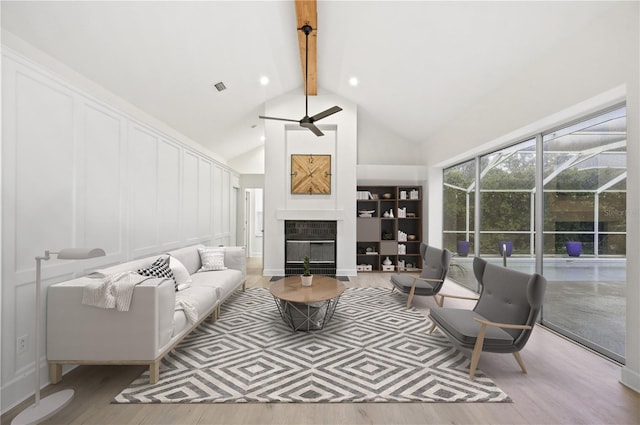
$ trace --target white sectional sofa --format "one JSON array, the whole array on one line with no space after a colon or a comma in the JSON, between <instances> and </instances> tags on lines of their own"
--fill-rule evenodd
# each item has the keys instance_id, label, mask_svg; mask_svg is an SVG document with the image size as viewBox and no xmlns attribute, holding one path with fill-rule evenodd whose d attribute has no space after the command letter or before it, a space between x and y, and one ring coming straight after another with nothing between
<instances>
[{"instance_id":1,"label":"white sectional sofa","mask_svg":"<svg viewBox=\"0 0 640 425\"><path fill-rule=\"evenodd\" d=\"M209 316L215 321L218 317L221 303L240 287L244 290L246 275L246 256L244 247L224 247L224 270L198 272L202 265L199 250L204 245L195 245L163 254L112 266L98 271L100 275L79 278L52 285L47 290L47 358L49 363L51 384L59 382L62 376L62 364L143 364L149 366L151 384L158 381L160 360L184 337ZM128 311L123 311L83 304L83 294L87 285L95 285L97 279L147 267L160 257L179 260L189 274L187 288L176 291L175 279L154 277L148 278L134 287ZM185 309L192 313L186 315Z\"/></svg>"}]
</instances>

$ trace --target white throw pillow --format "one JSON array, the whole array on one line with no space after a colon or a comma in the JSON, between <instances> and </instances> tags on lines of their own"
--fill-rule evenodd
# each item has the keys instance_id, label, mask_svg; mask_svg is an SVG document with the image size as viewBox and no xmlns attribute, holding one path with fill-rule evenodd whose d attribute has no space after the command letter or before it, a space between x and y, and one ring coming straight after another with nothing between
<instances>
[{"instance_id":1,"label":"white throw pillow","mask_svg":"<svg viewBox=\"0 0 640 425\"><path fill-rule=\"evenodd\" d=\"M227 268L224 263L224 248L204 247L206 248L198 248L199 253L201 258L202 267L197 272L209 271L213 271L226 270Z\"/></svg>"},{"instance_id":2,"label":"white throw pillow","mask_svg":"<svg viewBox=\"0 0 640 425\"><path fill-rule=\"evenodd\" d=\"M176 281L178 292L191 286L192 279L188 271L184 265L176 258L169 256L169 266L173 273Z\"/></svg>"}]
</instances>

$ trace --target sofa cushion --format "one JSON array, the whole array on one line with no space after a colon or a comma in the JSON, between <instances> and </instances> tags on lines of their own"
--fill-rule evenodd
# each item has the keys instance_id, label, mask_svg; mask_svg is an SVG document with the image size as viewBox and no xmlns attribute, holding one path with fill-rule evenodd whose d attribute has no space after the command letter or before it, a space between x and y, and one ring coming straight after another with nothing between
<instances>
[{"instance_id":1,"label":"sofa cushion","mask_svg":"<svg viewBox=\"0 0 640 425\"><path fill-rule=\"evenodd\" d=\"M430 308L430 316L437 324L440 329L451 335L465 346L469 347L475 344L481 325L481 324L472 318L485 319L473 310L435 307ZM487 326L484 341L484 346L509 346L513 344L514 338L507 332L501 328L493 326Z\"/></svg>"},{"instance_id":2,"label":"sofa cushion","mask_svg":"<svg viewBox=\"0 0 640 425\"><path fill-rule=\"evenodd\" d=\"M220 271L215 271L203 272L192 275L192 287L201 286L211 287L216 289L219 299L222 300L226 299L237 287L243 280L243 275L241 271L233 269L228 269Z\"/></svg>"},{"instance_id":3,"label":"sofa cushion","mask_svg":"<svg viewBox=\"0 0 640 425\"><path fill-rule=\"evenodd\" d=\"M242 279L246 278L246 249L242 246L225 246L224 249L225 257L224 261L227 268L239 270L242 272Z\"/></svg>"},{"instance_id":4,"label":"sofa cushion","mask_svg":"<svg viewBox=\"0 0 640 425\"><path fill-rule=\"evenodd\" d=\"M202 265L198 272L209 271L215 271L226 270L227 268L224 263L224 248L203 247L205 248L198 248Z\"/></svg>"},{"instance_id":5,"label":"sofa cushion","mask_svg":"<svg viewBox=\"0 0 640 425\"><path fill-rule=\"evenodd\" d=\"M160 257L151 264L151 265L137 270L137 273L141 275L148 276L164 278L169 278L173 280L177 292L177 285L176 280L173 273L170 268L168 262L168 258L164 257Z\"/></svg>"},{"instance_id":6,"label":"sofa cushion","mask_svg":"<svg viewBox=\"0 0 640 425\"><path fill-rule=\"evenodd\" d=\"M218 303L219 297L218 299L216 288L201 286L192 286L180 292L180 296L183 301L187 303L196 310L199 320ZM182 309L177 306L174 315L174 322L173 337L181 333L191 325L188 321L186 315Z\"/></svg>"},{"instance_id":7,"label":"sofa cushion","mask_svg":"<svg viewBox=\"0 0 640 425\"><path fill-rule=\"evenodd\" d=\"M190 274L184 265L176 257L170 256L169 259L169 266L174 275L178 290L179 291L185 289L190 286L190 284L192 281Z\"/></svg>"},{"instance_id":8,"label":"sofa cushion","mask_svg":"<svg viewBox=\"0 0 640 425\"><path fill-rule=\"evenodd\" d=\"M167 253L169 256L174 257L180 261L185 267L190 274L194 274L199 270L201 266L200 255L197 249L205 246L200 244L201 245L196 245L182 248L171 251Z\"/></svg>"},{"instance_id":9,"label":"sofa cushion","mask_svg":"<svg viewBox=\"0 0 640 425\"><path fill-rule=\"evenodd\" d=\"M414 282L414 277L409 274L393 274L390 279L393 285L401 291L405 293L409 293ZM415 295L435 295L434 287L432 283L423 281L421 280L417 280L416 283Z\"/></svg>"}]
</instances>

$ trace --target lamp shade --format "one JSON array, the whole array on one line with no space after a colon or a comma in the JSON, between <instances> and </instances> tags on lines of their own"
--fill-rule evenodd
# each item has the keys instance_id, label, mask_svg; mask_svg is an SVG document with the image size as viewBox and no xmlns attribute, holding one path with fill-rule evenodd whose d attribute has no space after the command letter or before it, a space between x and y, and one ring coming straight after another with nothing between
<instances>
[{"instance_id":1,"label":"lamp shade","mask_svg":"<svg viewBox=\"0 0 640 425\"><path fill-rule=\"evenodd\" d=\"M98 257L106 255L104 250L99 248L68 248L60 250L57 254L57 259L86 259Z\"/></svg>"}]
</instances>

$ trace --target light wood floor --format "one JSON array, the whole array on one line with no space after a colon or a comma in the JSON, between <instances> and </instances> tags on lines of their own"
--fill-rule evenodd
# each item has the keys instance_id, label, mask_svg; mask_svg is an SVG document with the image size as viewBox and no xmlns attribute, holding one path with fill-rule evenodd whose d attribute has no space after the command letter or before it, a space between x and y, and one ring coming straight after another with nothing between
<instances>
[{"instance_id":1,"label":"light wood floor","mask_svg":"<svg viewBox=\"0 0 640 425\"><path fill-rule=\"evenodd\" d=\"M512 355L483 353L478 367L486 373L513 399L513 403L422 403L256 404L234 404L124 405L110 404L111 399L141 373L146 368L131 366L81 366L65 375L61 383L43 390L43 396L63 388L75 388L76 394L70 405L44 424L297 424L485 424L640 424L640 395L619 384L620 366L586 350L540 327L536 327L528 344L521 353L529 373L523 374ZM388 274L376 273L361 273L346 285L353 287L390 287ZM268 277L262 277L259 261L249 261L248 287L268 287ZM425 314L434 302L431 298L417 297L413 304ZM9 424L12 418L33 401L29 400L2 416L2 424ZM442 292L465 294L466 290L448 281ZM467 301L447 300L447 306L470 306Z\"/></svg>"}]
</instances>

